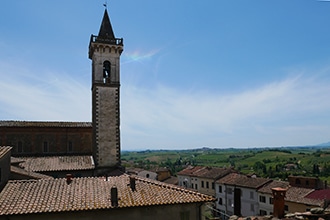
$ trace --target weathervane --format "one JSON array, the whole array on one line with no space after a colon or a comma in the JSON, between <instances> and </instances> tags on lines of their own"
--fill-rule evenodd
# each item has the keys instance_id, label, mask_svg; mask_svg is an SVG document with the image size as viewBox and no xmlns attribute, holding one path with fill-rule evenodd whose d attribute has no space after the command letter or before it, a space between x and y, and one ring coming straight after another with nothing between
<instances>
[{"instance_id":1,"label":"weathervane","mask_svg":"<svg viewBox=\"0 0 330 220\"><path fill-rule=\"evenodd\" d=\"M104 1L106 2L102 5L106 8L104 9L107 9L107 1Z\"/></svg>"}]
</instances>

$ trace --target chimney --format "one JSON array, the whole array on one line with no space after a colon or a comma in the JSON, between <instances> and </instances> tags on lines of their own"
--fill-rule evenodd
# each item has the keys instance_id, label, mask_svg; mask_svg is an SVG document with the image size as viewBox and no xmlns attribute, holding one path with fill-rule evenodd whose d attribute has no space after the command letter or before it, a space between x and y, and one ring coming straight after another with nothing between
<instances>
[{"instance_id":1,"label":"chimney","mask_svg":"<svg viewBox=\"0 0 330 220\"><path fill-rule=\"evenodd\" d=\"M72 174L66 174L66 181L68 185L72 182L72 176L73 178Z\"/></svg>"},{"instance_id":2,"label":"chimney","mask_svg":"<svg viewBox=\"0 0 330 220\"><path fill-rule=\"evenodd\" d=\"M113 186L111 189L111 205L114 207L118 207L118 192L117 187Z\"/></svg>"},{"instance_id":3,"label":"chimney","mask_svg":"<svg viewBox=\"0 0 330 220\"><path fill-rule=\"evenodd\" d=\"M132 191L135 191L136 189L136 180L134 176L130 176L130 187Z\"/></svg>"},{"instance_id":4,"label":"chimney","mask_svg":"<svg viewBox=\"0 0 330 220\"><path fill-rule=\"evenodd\" d=\"M273 216L276 218L280 219L284 217L285 212L285 199L284 201L285 195L287 190L279 187L275 188L272 188L273 200Z\"/></svg>"}]
</instances>

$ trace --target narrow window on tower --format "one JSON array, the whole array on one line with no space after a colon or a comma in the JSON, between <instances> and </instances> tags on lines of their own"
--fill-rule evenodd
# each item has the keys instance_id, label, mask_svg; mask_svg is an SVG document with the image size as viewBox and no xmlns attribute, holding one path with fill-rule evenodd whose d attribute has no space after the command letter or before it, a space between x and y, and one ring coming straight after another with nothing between
<instances>
[{"instance_id":1,"label":"narrow window on tower","mask_svg":"<svg viewBox=\"0 0 330 220\"><path fill-rule=\"evenodd\" d=\"M104 83L106 83L110 81L111 65L112 64L108 61L104 61L103 66L103 79Z\"/></svg>"}]
</instances>

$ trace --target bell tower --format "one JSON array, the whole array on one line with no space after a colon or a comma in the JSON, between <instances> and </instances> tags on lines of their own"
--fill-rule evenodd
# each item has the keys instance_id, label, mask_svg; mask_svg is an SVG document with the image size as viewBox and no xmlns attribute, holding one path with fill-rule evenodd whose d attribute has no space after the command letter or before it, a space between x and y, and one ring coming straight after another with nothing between
<instances>
[{"instance_id":1,"label":"bell tower","mask_svg":"<svg viewBox=\"0 0 330 220\"><path fill-rule=\"evenodd\" d=\"M121 162L120 157L120 72L120 56L123 50L123 38L115 38L108 14L107 9L106 8L104 14L99 32L97 36L91 35L89 47L89 57L92 61L92 114L93 136L93 155L97 171L97 175L107 171L119 167Z\"/></svg>"}]
</instances>

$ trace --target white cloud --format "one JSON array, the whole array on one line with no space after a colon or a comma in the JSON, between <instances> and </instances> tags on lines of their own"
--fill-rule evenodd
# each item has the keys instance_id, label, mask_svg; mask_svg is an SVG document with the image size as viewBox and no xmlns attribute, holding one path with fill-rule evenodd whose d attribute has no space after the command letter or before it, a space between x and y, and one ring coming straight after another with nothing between
<instances>
[{"instance_id":1,"label":"white cloud","mask_svg":"<svg viewBox=\"0 0 330 220\"><path fill-rule=\"evenodd\" d=\"M0 102L2 106L0 113L1 115L1 119L26 120L42 120L77 121L88 121L91 116L90 93L89 86L83 82L71 77L64 73L55 73L43 70L36 69L35 72L22 68L8 64L0 63L0 76L2 79L0 82Z\"/></svg>"},{"instance_id":2,"label":"white cloud","mask_svg":"<svg viewBox=\"0 0 330 220\"><path fill-rule=\"evenodd\" d=\"M268 145L287 142L297 143L297 136L290 140L290 134L289 127L300 128L290 132L294 135L299 134L299 129L317 133L321 129L329 128L325 123L330 121L330 102L329 98L330 88L322 79L307 79L300 76L277 82L270 83L259 88L254 88L240 93L229 95L223 95L213 91L205 92L196 91L190 92L184 92L178 89L168 88L161 86L156 87L153 91L147 90L133 86L122 87L122 125L125 136L139 138L137 135L143 135L147 138L158 138L158 146L185 143L190 142L191 147L195 138L203 139L204 145L217 145L212 139L219 142L223 140L230 142L234 145L246 146L263 144ZM316 122L320 116L327 116L320 125ZM260 136L265 135L271 139L261 141ZM127 145L135 145L134 140L127 141ZM157 142L146 139L145 144ZM301 123L307 118L312 119L307 123ZM300 140L306 140L303 136Z\"/></svg>"},{"instance_id":3,"label":"white cloud","mask_svg":"<svg viewBox=\"0 0 330 220\"><path fill-rule=\"evenodd\" d=\"M239 147L310 144L329 141L330 133L330 108L328 72L315 77L306 78L307 73L280 81L269 83L257 88L251 88L242 92L233 94L222 94L217 91L184 91L178 88L171 88L160 85L148 89L135 85L134 81L122 82L121 93L121 121L122 145L123 149L144 148L187 148L204 146L219 147L230 146ZM30 120L91 121L91 95L89 82L85 79L71 77L66 73L62 73L39 70L33 71L0 62L0 102L1 106L0 115L1 119Z\"/></svg>"}]
</instances>

